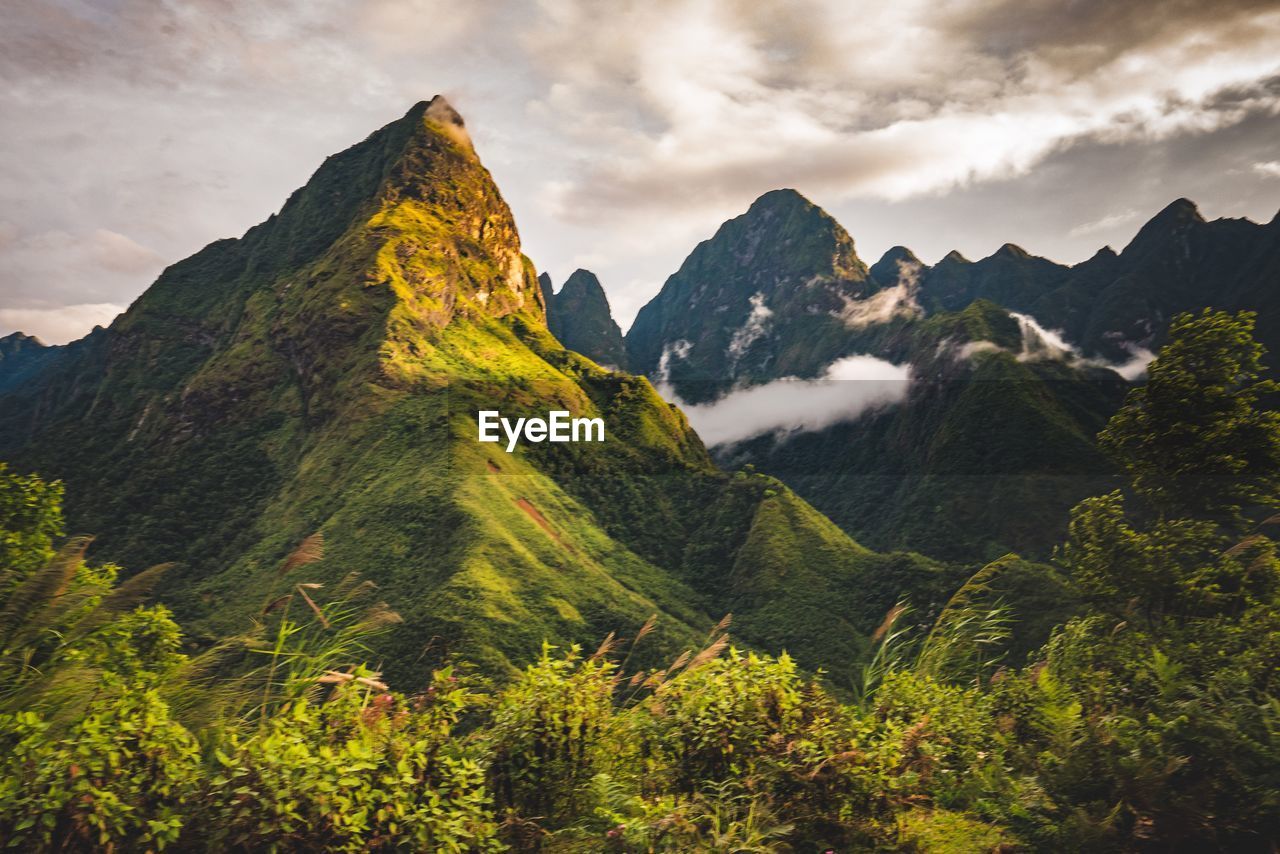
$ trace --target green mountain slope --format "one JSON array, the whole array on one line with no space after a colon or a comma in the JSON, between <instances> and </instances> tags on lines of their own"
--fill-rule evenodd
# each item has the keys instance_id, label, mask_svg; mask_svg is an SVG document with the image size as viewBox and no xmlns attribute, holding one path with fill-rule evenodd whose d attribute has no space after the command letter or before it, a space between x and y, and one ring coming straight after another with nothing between
<instances>
[{"instance_id":1,"label":"green mountain slope","mask_svg":"<svg viewBox=\"0 0 1280 854\"><path fill-rule=\"evenodd\" d=\"M895 348L912 359L914 378L909 396L901 403L822 430L756 438L719 452L726 460L752 464L786 482L858 540L876 549L910 547L948 560L990 560L1010 551L1045 557L1065 525L1067 510L1082 497L1109 488L1114 480L1111 466L1096 448L1094 437L1124 398L1128 385L1111 370L1067 365L1055 359L1029 359L1021 352L1019 324L995 304L979 300L961 312L935 315L904 330Z\"/></svg>"},{"instance_id":2,"label":"green mountain slope","mask_svg":"<svg viewBox=\"0 0 1280 854\"><path fill-rule=\"evenodd\" d=\"M461 118L439 97L327 161L276 215L236 240L219 241L172 267L110 328L47 356L0 397L0 457L68 482L70 526L98 534L97 555L132 567L179 560L162 595L198 636L209 639L238 630L273 597L301 581L331 584L353 570L374 581L405 620L376 649L386 670L405 679L455 651L499 673L543 642L595 642L608 631L634 632L652 612L662 617L656 656L700 641L725 612L737 608L744 641L792 651L803 665L847 672L879 615L861 596L861 579L878 568L863 550L774 480L720 473L680 412L660 399L645 379L611 373L563 347L546 329L544 292L521 248L512 215L468 140ZM558 409L605 418L605 443L523 445L514 453L476 441L476 411L495 408L510 418ZM327 544L324 561L284 572L284 557L317 530ZM835 623L843 630L838 642L823 641L810 627ZM934 564L911 555L892 559L931 572Z\"/></svg>"}]
</instances>

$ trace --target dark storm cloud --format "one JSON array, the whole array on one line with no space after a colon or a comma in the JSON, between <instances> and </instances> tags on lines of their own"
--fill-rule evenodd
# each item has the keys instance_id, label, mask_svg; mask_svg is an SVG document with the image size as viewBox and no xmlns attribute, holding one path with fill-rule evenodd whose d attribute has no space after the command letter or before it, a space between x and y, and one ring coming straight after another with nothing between
<instances>
[{"instance_id":1,"label":"dark storm cloud","mask_svg":"<svg viewBox=\"0 0 1280 854\"><path fill-rule=\"evenodd\" d=\"M946 17L956 30L971 33L986 51L1012 57L1029 50L1046 51L1051 58L1065 62L1077 61L1081 66L1107 60L1140 47L1231 21L1235 37L1247 38L1259 14L1275 11L1275 0L1125 0L1121 3L1114 0L1010 0L961 7Z\"/></svg>"}]
</instances>

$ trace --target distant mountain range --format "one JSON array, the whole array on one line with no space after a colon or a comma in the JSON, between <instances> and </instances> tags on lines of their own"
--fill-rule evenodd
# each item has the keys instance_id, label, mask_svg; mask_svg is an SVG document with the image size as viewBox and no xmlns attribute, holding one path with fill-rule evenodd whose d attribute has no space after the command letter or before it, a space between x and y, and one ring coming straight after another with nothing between
<instances>
[{"instance_id":1,"label":"distant mountain range","mask_svg":"<svg viewBox=\"0 0 1280 854\"><path fill-rule=\"evenodd\" d=\"M954 251L930 267L899 245L868 267L857 255L851 236L832 217L791 189L765 194L696 248L640 313L625 339L631 367L664 386L695 415L739 391L792 378L821 378L837 361L858 353L911 367L912 385L902 401L819 429L777 430L713 449L724 464L752 466L781 478L858 539L877 548L914 548L942 558L975 561L1013 550L1040 556L1061 537L1070 505L1110 484L1110 464L1095 450L1093 437L1124 398L1128 380L1138 379L1176 313L1208 306L1259 312L1258 333L1274 356L1280 349L1280 216L1264 226L1244 220L1205 221L1190 201L1178 200L1156 215L1118 255L1107 247L1077 266L1062 266L1007 243L990 257L971 262ZM815 410L824 406L819 387L809 401Z\"/></svg>"},{"instance_id":2,"label":"distant mountain range","mask_svg":"<svg viewBox=\"0 0 1280 854\"><path fill-rule=\"evenodd\" d=\"M1059 539L1071 504L1115 482L1093 439L1161 344L1172 315L1201 305L1259 311L1259 337L1280 353L1280 221L1205 220L1183 199L1156 215L1126 247L1068 268L1009 245L976 262L952 253L931 267L901 246L867 266L840 223L792 189L771 191L697 247L622 336L596 275L578 269L557 292L522 254L515 222L454 109L437 97L332 158L267 221L172 266L111 327L59 348L18 333L0 340L0 460L66 480L70 525L99 535L96 553L131 568L177 560L163 595L199 639L233 632L295 578L282 573L282 558L308 535L323 533L327 559L305 569L306 580L331 583L358 569L406 619L381 645L388 671L408 673L457 651L499 673L543 642L593 642L611 631L633 631L656 612L665 628L655 656L698 641L728 611L741 640L845 677L888 607L908 596L927 616L978 563L1012 550L1037 558ZM513 454L475 440L479 408L526 416L555 408L606 419L606 443L526 446ZM1051 569L1026 562L1006 574L1009 597L1045 629L1069 603ZM700 425L731 404L735 438L708 451L679 406Z\"/></svg>"},{"instance_id":3,"label":"distant mountain range","mask_svg":"<svg viewBox=\"0 0 1280 854\"><path fill-rule=\"evenodd\" d=\"M515 222L455 110L437 97L328 160L279 212L238 239L221 240L171 267L112 325L66 347L46 347L20 334L0 340L0 459L66 482L71 529L96 534L95 554L134 570L162 561L177 561L161 594L198 641L238 632L273 598L302 580L331 586L353 570L375 583L405 621L378 642L377 657L392 677L414 674L456 652L497 674L526 659L543 643L596 643L611 631L634 633L653 613L660 617L654 657L699 643L727 612L741 642L776 651L788 648L802 665L846 679L884 613L908 587L925 609L954 587L957 571L913 554L879 554L863 548L773 477L720 471L680 411L660 398L645 379L607 370L561 345L546 324L599 361L621 365L627 357L595 276L580 271L555 295L521 251ZM554 408L605 419L605 443L526 445L513 454L476 440L478 409L528 416ZM284 556L317 531L323 536L325 560L289 571Z\"/></svg>"}]
</instances>

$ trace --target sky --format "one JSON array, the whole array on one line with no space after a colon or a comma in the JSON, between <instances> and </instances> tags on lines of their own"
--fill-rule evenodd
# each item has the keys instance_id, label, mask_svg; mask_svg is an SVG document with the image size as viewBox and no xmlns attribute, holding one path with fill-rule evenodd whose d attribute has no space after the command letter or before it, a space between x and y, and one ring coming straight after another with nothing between
<instances>
[{"instance_id":1,"label":"sky","mask_svg":"<svg viewBox=\"0 0 1280 854\"><path fill-rule=\"evenodd\" d=\"M6 2L0 44L0 335L20 329L53 344L73 340L127 307L164 267L217 239L239 235L277 210L324 160L439 92L464 115L477 148L515 213L525 251L559 285L578 266L598 273L624 329L697 243L767 190L792 186L832 213L849 230L868 264L895 243L908 246L929 264L953 249L980 259L1008 241L1065 264L1083 260L1104 244L1122 248L1144 221L1178 196L1196 200L1204 216L1270 220L1280 209L1280 2L1168 0L901 0L897 2L712 0L273 0L96 0Z\"/></svg>"}]
</instances>

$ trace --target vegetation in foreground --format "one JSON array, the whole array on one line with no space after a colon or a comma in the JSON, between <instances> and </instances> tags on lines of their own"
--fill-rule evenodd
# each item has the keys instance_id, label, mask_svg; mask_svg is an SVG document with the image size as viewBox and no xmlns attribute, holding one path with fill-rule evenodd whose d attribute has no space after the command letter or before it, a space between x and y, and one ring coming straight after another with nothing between
<instances>
[{"instance_id":1,"label":"vegetation in foreground","mask_svg":"<svg viewBox=\"0 0 1280 854\"><path fill-rule=\"evenodd\" d=\"M550 648L506 684L487 683L458 662L398 691L359 664L363 638L397 619L354 575L332 590L306 581L308 566L324 554L319 537L304 542L278 570L294 582L290 593L266 604L253 630L197 654L185 654L180 630L164 607L142 604L162 567L119 580L117 567L87 563L83 538L62 543L59 486L0 471L0 836L15 850L388 850L697 851L1273 850L1280 839L1280 564L1268 511L1280 505L1280 414L1265 408L1276 387L1263 377L1251 316L1208 312L1175 320L1170 343L1100 439L1129 477L1130 487L1077 505L1058 561L1090 608L1061 627L1025 668L1000 666L1012 617L990 591L1007 561L990 563L959 590L931 626L915 630L906 603L887 614L859 683L845 696L799 671L791 660L733 647L722 624L704 645L656 671L636 669L632 653L655 629L651 622L626 642L609 637L596 652Z\"/></svg>"}]
</instances>

